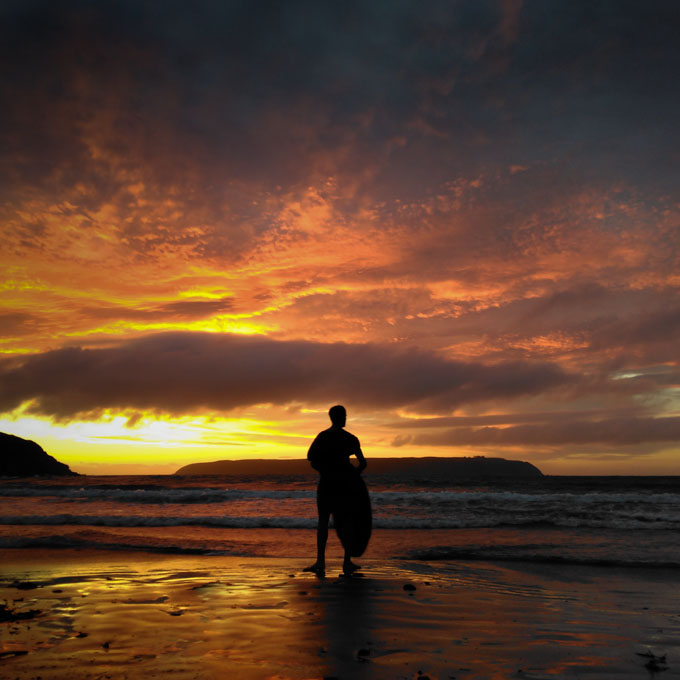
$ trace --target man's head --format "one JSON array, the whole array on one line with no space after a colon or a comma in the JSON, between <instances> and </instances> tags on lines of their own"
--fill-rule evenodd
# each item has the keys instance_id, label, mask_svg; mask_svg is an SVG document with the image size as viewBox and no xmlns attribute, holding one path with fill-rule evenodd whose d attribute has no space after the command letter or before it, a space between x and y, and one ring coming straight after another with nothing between
<instances>
[{"instance_id":1,"label":"man's head","mask_svg":"<svg viewBox=\"0 0 680 680\"><path fill-rule=\"evenodd\" d=\"M339 427L344 427L346 423L346 409L341 405L336 405L331 407L329 411L329 416L333 425Z\"/></svg>"}]
</instances>

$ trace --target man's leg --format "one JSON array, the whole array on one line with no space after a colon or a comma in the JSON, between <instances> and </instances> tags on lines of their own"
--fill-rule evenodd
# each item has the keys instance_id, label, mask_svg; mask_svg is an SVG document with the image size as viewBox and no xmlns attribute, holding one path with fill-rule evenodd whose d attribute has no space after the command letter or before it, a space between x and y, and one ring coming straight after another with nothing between
<instances>
[{"instance_id":1,"label":"man's leg","mask_svg":"<svg viewBox=\"0 0 680 680\"><path fill-rule=\"evenodd\" d=\"M345 548L344 554L343 569L343 573L347 576L360 569L361 567L351 561L351 556L349 551ZM345 518L346 525L342 528L347 544L350 545L353 543L354 526L350 518Z\"/></svg>"},{"instance_id":2,"label":"man's leg","mask_svg":"<svg viewBox=\"0 0 680 680\"><path fill-rule=\"evenodd\" d=\"M328 535L328 527L330 515L326 513L320 513L318 518L317 537L317 564L321 565L323 569L325 566L325 552Z\"/></svg>"},{"instance_id":3,"label":"man's leg","mask_svg":"<svg viewBox=\"0 0 680 680\"><path fill-rule=\"evenodd\" d=\"M304 571L310 571L322 575L325 573L325 552L328 535L328 526L330 517L330 513L319 511L317 530L317 559L314 564L304 569Z\"/></svg>"},{"instance_id":4,"label":"man's leg","mask_svg":"<svg viewBox=\"0 0 680 680\"><path fill-rule=\"evenodd\" d=\"M344 559L343 564L343 574L347 576L361 569L361 566L351 561L351 556L348 551L345 551Z\"/></svg>"}]
</instances>

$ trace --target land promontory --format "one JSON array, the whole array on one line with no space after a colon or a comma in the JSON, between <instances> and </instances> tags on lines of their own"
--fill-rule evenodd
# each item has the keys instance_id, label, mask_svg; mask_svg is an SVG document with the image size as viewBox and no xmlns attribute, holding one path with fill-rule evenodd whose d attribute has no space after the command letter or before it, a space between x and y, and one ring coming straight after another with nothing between
<instances>
[{"instance_id":1,"label":"land promontory","mask_svg":"<svg viewBox=\"0 0 680 680\"><path fill-rule=\"evenodd\" d=\"M53 457L45 452L36 442L5 433L0 433L0 477L56 476L73 476L78 475L65 464L58 461Z\"/></svg>"},{"instance_id":2,"label":"land promontory","mask_svg":"<svg viewBox=\"0 0 680 680\"><path fill-rule=\"evenodd\" d=\"M531 463L499 458L473 457L404 457L402 458L369 458L366 474L439 480L452 480L509 477L543 477L542 472ZM305 459L284 460L280 459L267 460L263 459L241 459L189 464L179 469L175 474L184 476L193 475L234 475L241 476L296 475L316 474Z\"/></svg>"}]
</instances>

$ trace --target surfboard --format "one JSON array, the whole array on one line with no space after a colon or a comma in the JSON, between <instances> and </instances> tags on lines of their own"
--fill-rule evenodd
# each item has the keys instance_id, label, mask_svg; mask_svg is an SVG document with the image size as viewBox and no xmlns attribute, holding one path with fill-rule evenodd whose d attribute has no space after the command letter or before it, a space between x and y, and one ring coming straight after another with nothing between
<instances>
[{"instance_id":1,"label":"surfboard","mask_svg":"<svg viewBox=\"0 0 680 680\"><path fill-rule=\"evenodd\" d=\"M372 513L369 493L366 485L361 475L356 471L347 481L346 492L336 500L336 508L333 514L333 521L338 537L344 548L353 557L360 557L364 552L369 542L372 530Z\"/></svg>"}]
</instances>

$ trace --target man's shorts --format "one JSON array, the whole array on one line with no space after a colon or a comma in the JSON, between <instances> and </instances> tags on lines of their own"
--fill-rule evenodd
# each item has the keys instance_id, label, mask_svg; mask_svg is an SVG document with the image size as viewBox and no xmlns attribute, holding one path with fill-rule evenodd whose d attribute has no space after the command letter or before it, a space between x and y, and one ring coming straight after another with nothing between
<instances>
[{"instance_id":1,"label":"man's shorts","mask_svg":"<svg viewBox=\"0 0 680 680\"><path fill-rule=\"evenodd\" d=\"M351 495L347 491L347 485L338 480L327 480L321 479L317 487L317 508L319 515L332 515L338 508L347 507L348 503L351 503Z\"/></svg>"}]
</instances>

